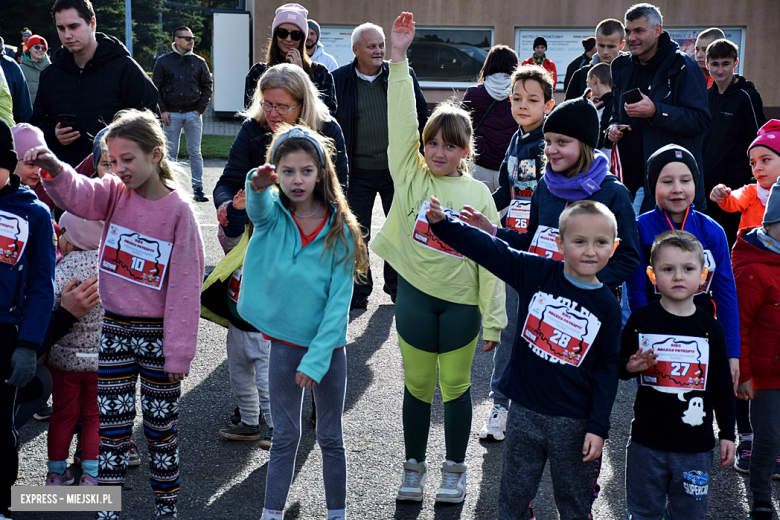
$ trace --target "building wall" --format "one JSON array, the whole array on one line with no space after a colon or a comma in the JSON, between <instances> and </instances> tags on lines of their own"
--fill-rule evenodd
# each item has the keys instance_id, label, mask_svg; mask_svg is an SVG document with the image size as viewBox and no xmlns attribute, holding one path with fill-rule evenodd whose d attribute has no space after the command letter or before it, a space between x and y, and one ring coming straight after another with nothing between
<instances>
[{"instance_id":1,"label":"building wall","mask_svg":"<svg viewBox=\"0 0 780 520\"><path fill-rule=\"evenodd\" d=\"M626 10L634 1L600 0L549 0L541 2L494 0L426 0L422 1L400 0L393 2L365 2L357 0L306 0L303 4L309 11L309 16L322 24L337 24L356 25L369 21L382 26L389 39L393 21L402 10L414 11L416 23L427 25L488 27L494 29L494 44L503 43L514 48L516 28L545 27L594 27L603 19L612 17L622 20ZM664 17L665 25L676 28L721 26L746 27L744 75L754 82L768 110L766 116L780 117L780 70L775 50L780 48L780 0L655 0ZM276 8L285 3L280 0L254 0L254 60L262 59ZM452 95L451 91L430 91L425 94L432 101ZM558 64L559 71L565 71L566 64ZM532 50L528 49L527 56L521 54L521 60L531 55Z\"/></svg>"}]
</instances>

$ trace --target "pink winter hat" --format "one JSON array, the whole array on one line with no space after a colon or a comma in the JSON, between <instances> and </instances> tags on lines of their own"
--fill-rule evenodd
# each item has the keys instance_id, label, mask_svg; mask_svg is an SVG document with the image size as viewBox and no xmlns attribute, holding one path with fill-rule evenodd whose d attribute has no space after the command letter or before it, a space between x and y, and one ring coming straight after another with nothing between
<instances>
[{"instance_id":1,"label":"pink winter hat","mask_svg":"<svg viewBox=\"0 0 780 520\"><path fill-rule=\"evenodd\" d=\"M18 160L22 161L26 152L32 148L39 146L47 146L43 133L38 127L25 123L19 123L11 128L14 139L15 150Z\"/></svg>"},{"instance_id":2,"label":"pink winter hat","mask_svg":"<svg viewBox=\"0 0 780 520\"><path fill-rule=\"evenodd\" d=\"M764 146L772 150L780 156L780 120L772 119L767 122L759 129L757 138L751 143L748 149L748 153L753 148L757 146Z\"/></svg>"},{"instance_id":3,"label":"pink winter hat","mask_svg":"<svg viewBox=\"0 0 780 520\"><path fill-rule=\"evenodd\" d=\"M302 6L296 3L289 3L277 8L275 17L272 24L272 33L279 26L286 23L294 24L301 30L305 38L308 32L308 24L307 22L308 10Z\"/></svg>"},{"instance_id":4,"label":"pink winter hat","mask_svg":"<svg viewBox=\"0 0 780 520\"><path fill-rule=\"evenodd\" d=\"M66 211L61 217L59 223L62 236L70 243L80 249L86 251L95 250L99 249L104 226L104 221L88 221L74 215Z\"/></svg>"}]
</instances>

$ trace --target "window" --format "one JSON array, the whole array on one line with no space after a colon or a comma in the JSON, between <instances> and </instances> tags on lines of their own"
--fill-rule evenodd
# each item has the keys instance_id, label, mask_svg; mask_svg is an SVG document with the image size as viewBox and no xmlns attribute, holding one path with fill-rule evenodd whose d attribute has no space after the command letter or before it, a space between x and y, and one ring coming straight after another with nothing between
<instances>
[{"instance_id":1,"label":"window","mask_svg":"<svg viewBox=\"0 0 780 520\"><path fill-rule=\"evenodd\" d=\"M427 87L456 87L473 85L477 81L488 52L492 45L493 34L491 29L424 28L416 27L415 39L408 51L409 62L422 86Z\"/></svg>"}]
</instances>

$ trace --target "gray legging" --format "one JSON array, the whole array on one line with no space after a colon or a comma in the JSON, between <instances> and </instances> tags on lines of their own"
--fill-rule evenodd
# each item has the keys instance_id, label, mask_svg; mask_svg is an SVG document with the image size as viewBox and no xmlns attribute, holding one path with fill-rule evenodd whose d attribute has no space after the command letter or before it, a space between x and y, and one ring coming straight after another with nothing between
<instances>
[{"instance_id":1,"label":"gray legging","mask_svg":"<svg viewBox=\"0 0 780 520\"><path fill-rule=\"evenodd\" d=\"M269 365L269 387L271 399L271 412L274 424L273 439L267 476L265 502L264 509L283 510L292 480L301 433L301 417L304 392L295 382L296 371L308 349L288 345L272 340ZM312 390L317 403L317 438L322 454L324 484L327 510L344 510L346 500L346 462L342 434L342 414L344 405L347 376L345 348L334 350L328 372Z\"/></svg>"}]
</instances>

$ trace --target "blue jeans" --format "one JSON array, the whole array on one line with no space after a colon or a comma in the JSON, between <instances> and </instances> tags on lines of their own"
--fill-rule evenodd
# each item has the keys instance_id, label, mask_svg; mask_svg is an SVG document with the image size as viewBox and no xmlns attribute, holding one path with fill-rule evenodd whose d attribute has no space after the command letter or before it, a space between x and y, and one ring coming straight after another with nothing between
<instances>
[{"instance_id":1,"label":"blue jeans","mask_svg":"<svg viewBox=\"0 0 780 520\"><path fill-rule=\"evenodd\" d=\"M201 154L202 122L202 115L193 111L184 113L174 112L169 112L170 126L163 125L168 143L169 152L168 159L175 162L178 154L181 133L183 129L186 139L187 149L190 165L193 189L202 189L203 160Z\"/></svg>"}]
</instances>

